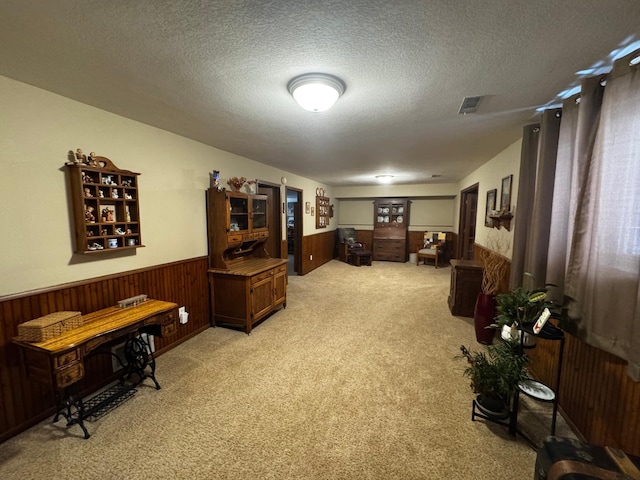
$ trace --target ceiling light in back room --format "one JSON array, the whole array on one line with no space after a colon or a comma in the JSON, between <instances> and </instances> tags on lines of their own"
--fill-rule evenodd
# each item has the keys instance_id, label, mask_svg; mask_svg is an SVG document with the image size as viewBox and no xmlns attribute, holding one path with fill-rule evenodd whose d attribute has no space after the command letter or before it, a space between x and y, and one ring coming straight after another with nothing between
<instances>
[{"instance_id":1,"label":"ceiling light in back room","mask_svg":"<svg viewBox=\"0 0 640 480\"><path fill-rule=\"evenodd\" d=\"M288 85L288 89L291 94L299 105L306 110L313 112L320 112L325 111L332 107L339 97L343 94L346 89L344 82L340 79L331 75L319 73L309 73L293 78Z\"/></svg>"}]
</instances>

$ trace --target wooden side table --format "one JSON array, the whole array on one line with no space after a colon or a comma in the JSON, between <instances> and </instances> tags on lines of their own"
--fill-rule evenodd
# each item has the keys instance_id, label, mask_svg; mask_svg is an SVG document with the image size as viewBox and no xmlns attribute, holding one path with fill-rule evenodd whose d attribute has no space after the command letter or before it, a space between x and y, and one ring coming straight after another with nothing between
<instances>
[{"instance_id":1,"label":"wooden side table","mask_svg":"<svg viewBox=\"0 0 640 480\"><path fill-rule=\"evenodd\" d=\"M481 262L469 260L451 260L451 277L450 294L448 300L448 304L452 315L467 317L473 317L476 301L481 289L483 270Z\"/></svg>"}]
</instances>

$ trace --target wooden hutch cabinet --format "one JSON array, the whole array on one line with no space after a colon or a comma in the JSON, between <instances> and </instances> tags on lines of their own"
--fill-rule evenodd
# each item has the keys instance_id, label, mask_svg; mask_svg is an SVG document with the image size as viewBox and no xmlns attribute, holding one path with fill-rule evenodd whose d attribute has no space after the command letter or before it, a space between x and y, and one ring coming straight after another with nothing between
<instances>
[{"instance_id":1,"label":"wooden hutch cabinet","mask_svg":"<svg viewBox=\"0 0 640 480\"><path fill-rule=\"evenodd\" d=\"M209 255L209 277L212 308L212 325L241 327L246 333L250 333L255 324L277 308L286 306L287 259L270 258L263 246L269 236L267 217L267 196L232 192L210 188L207 192L207 212Z\"/></svg>"},{"instance_id":2,"label":"wooden hutch cabinet","mask_svg":"<svg viewBox=\"0 0 640 480\"><path fill-rule=\"evenodd\" d=\"M409 208L410 202L406 199L378 199L374 201L374 219L373 242L372 248L373 254L373 260L379 261L381 260L403 262L407 262L407 236L409 220Z\"/></svg>"}]
</instances>

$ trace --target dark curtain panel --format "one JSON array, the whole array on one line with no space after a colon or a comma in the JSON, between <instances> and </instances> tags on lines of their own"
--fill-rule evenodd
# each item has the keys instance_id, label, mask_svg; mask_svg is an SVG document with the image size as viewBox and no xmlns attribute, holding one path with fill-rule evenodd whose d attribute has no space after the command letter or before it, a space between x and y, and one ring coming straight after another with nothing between
<instances>
[{"instance_id":1,"label":"dark curtain panel","mask_svg":"<svg viewBox=\"0 0 640 480\"><path fill-rule=\"evenodd\" d=\"M536 166L537 162L540 124L533 124L523 127L523 138L521 152L521 159L515 217L511 266L509 288L513 289L522 285L526 251L528 226L531 220L533 208L535 187Z\"/></svg>"},{"instance_id":2,"label":"dark curtain panel","mask_svg":"<svg viewBox=\"0 0 640 480\"><path fill-rule=\"evenodd\" d=\"M536 174L534 199L531 220L528 224L528 236L525 257L525 272L529 274L523 278L523 286L532 289L545 284L546 273L554 184L559 133L562 113L561 109L553 109L544 111L540 127L540 132Z\"/></svg>"}]
</instances>

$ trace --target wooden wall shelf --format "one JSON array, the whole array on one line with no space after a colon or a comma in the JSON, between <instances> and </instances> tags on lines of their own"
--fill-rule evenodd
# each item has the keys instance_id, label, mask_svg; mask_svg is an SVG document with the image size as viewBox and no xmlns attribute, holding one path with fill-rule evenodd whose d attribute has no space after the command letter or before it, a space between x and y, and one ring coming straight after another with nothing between
<instances>
[{"instance_id":1,"label":"wooden wall shelf","mask_svg":"<svg viewBox=\"0 0 640 480\"><path fill-rule=\"evenodd\" d=\"M502 226L508 231L510 231L512 217L514 216L510 213L506 214L498 215L489 215L489 217L492 221L493 227L498 229Z\"/></svg>"},{"instance_id":2,"label":"wooden wall shelf","mask_svg":"<svg viewBox=\"0 0 640 480\"><path fill-rule=\"evenodd\" d=\"M69 173L75 231L75 252L85 254L143 247L141 236L139 205L138 173L119 169L107 157L89 157L88 164L81 161L66 164Z\"/></svg>"}]
</instances>

